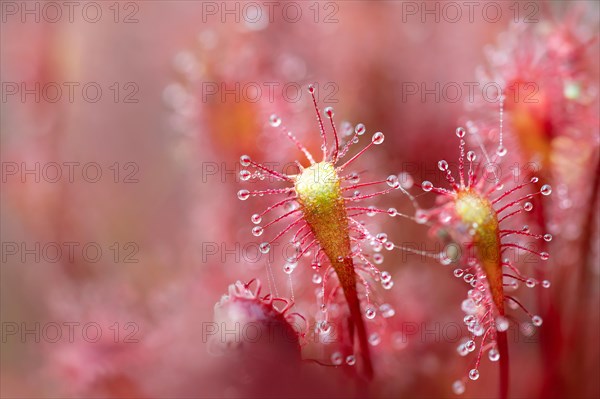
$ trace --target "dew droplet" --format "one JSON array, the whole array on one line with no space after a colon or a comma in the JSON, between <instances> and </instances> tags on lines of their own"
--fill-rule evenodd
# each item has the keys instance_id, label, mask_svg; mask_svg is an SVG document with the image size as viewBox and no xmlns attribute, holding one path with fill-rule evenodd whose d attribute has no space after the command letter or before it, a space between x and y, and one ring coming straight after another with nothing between
<instances>
[{"instance_id":1,"label":"dew droplet","mask_svg":"<svg viewBox=\"0 0 600 399\"><path fill-rule=\"evenodd\" d=\"M259 224L262 220L262 218L260 214L253 214L251 217L251 219L252 223L257 224Z\"/></svg>"},{"instance_id":2,"label":"dew droplet","mask_svg":"<svg viewBox=\"0 0 600 399\"><path fill-rule=\"evenodd\" d=\"M526 285L528 288L532 288L536 286L536 281L534 279L530 278L529 277L526 281Z\"/></svg>"},{"instance_id":3,"label":"dew droplet","mask_svg":"<svg viewBox=\"0 0 600 399\"><path fill-rule=\"evenodd\" d=\"M534 326L538 327L542 325L543 321L543 319L538 315L534 315L532 318L532 322Z\"/></svg>"},{"instance_id":4,"label":"dew droplet","mask_svg":"<svg viewBox=\"0 0 600 399\"><path fill-rule=\"evenodd\" d=\"M440 160L438 163L438 168L442 171L447 171L448 169L448 165L447 161L443 160Z\"/></svg>"},{"instance_id":5,"label":"dew droplet","mask_svg":"<svg viewBox=\"0 0 600 399\"><path fill-rule=\"evenodd\" d=\"M374 308L370 307L368 307L365 312L365 317L366 315L367 319L374 319L376 315L376 311Z\"/></svg>"},{"instance_id":6,"label":"dew droplet","mask_svg":"<svg viewBox=\"0 0 600 399\"><path fill-rule=\"evenodd\" d=\"M377 333L373 333L369 336L368 340L371 346L376 346L381 342L381 338L379 334Z\"/></svg>"},{"instance_id":7,"label":"dew droplet","mask_svg":"<svg viewBox=\"0 0 600 399\"><path fill-rule=\"evenodd\" d=\"M490 361L495 362L499 360L500 356L499 351L495 348L491 348L488 353L488 357Z\"/></svg>"},{"instance_id":8,"label":"dew droplet","mask_svg":"<svg viewBox=\"0 0 600 399\"><path fill-rule=\"evenodd\" d=\"M378 265L383 263L384 259L384 256L382 254L378 253L377 253L373 255L373 259L374 263Z\"/></svg>"},{"instance_id":9,"label":"dew droplet","mask_svg":"<svg viewBox=\"0 0 600 399\"><path fill-rule=\"evenodd\" d=\"M398 179L402 187L403 188L407 190L411 188L414 184L414 180L410 174L406 172L402 172L398 174Z\"/></svg>"},{"instance_id":10,"label":"dew droplet","mask_svg":"<svg viewBox=\"0 0 600 399\"><path fill-rule=\"evenodd\" d=\"M431 191L433 188L433 184L429 181L423 181L421 185L422 189L427 192Z\"/></svg>"},{"instance_id":11,"label":"dew droplet","mask_svg":"<svg viewBox=\"0 0 600 399\"><path fill-rule=\"evenodd\" d=\"M468 151L467 154L467 160L471 162L475 161L476 159L476 155L474 151Z\"/></svg>"},{"instance_id":12,"label":"dew droplet","mask_svg":"<svg viewBox=\"0 0 600 399\"><path fill-rule=\"evenodd\" d=\"M419 209L416 211L415 218L416 222L419 224L424 224L429 220L429 216L426 211Z\"/></svg>"},{"instance_id":13,"label":"dew droplet","mask_svg":"<svg viewBox=\"0 0 600 399\"><path fill-rule=\"evenodd\" d=\"M498 316L495 321L496 325L496 329L501 332L508 330L509 324L508 319L502 316Z\"/></svg>"},{"instance_id":14,"label":"dew droplet","mask_svg":"<svg viewBox=\"0 0 600 399\"><path fill-rule=\"evenodd\" d=\"M476 369L471 369L469 373L469 378L472 380L477 380L479 377L479 371Z\"/></svg>"},{"instance_id":15,"label":"dew droplet","mask_svg":"<svg viewBox=\"0 0 600 399\"><path fill-rule=\"evenodd\" d=\"M398 181L398 177L394 175L391 175L387 177L386 182L388 185L389 186L393 188L397 188L400 187L400 182Z\"/></svg>"},{"instance_id":16,"label":"dew droplet","mask_svg":"<svg viewBox=\"0 0 600 399\"><path fill-rule=\"evenodd\" d=\"M382 316L385 318L389 318L394 316L395 315L395 311L393 307L389 304L382 304L379 308L380 311Z\"/></svg>"},{"instance_id":17,"label":"dew droplet","mask_svg":"<svg viewBox=\"0 0 600 399\"><path fill-rule=\"evenodd\" d=\"M507 154L507 150L506 147L502 146L499 146L496 151L496 154L501 157L505 156Z\"/></svg>"},{"instance_id":18,"label":"dew droplet","mask_svg":"<svg viewBox=\"0 0 600 399\"><path fill-rule=\"evenodd\" d=\"M362 135L366 132L366 128L364 124L360 123L356 125L355 129L355 133L360 136L361 135Z\"/></svg>"},{"instance_id":19,"label":"dew droplet","mask_svg":"<svg viewBox=\"0 0 600 399\"><path fill-rule=\"evenodd\" d=\"M547 196L551 194L552 193L552 189L550 185L546 184L541 187L540 192L542 195Z\"/></svg>"},{"instance_id":20,"label":"dew droplet","mask_svg":"<svg viewBox=\"0 0 600 399\"><path fill-rule=\"evenodd\" d=\"M397 216L398 212L395 208L389 208L387 212L388 212L388 214L392 217Z\"/></svg>"},{"instance_id":21,"label":"dew droplet","mask_svg":"<svg viewBox=\"0 0 600 399\"><path fill-rule=\"evenodd\" d=\"M313 273L312 282L315 284L321 284L322 280L322 278L320 274L315 273L314 275Z\"/></svg>"},{"instance_id":22,"label":"dew droplet","mask_svg":"<svg viewBox=\"0 0 600 399\"><path fill-rule=\"evenodd\" d=\"M533 208L533 204L530 202L526 202L525 204L524 202L523 209L528 212L532 210Z\"/></svg>"},{"instance_id":23,"label":"dew droplet","mask_svg":"<svg viewBox=\"0 0 600 399\"><path fill-rule=\"evenodd\" d=\"M460 380L456 380L452 385L452 390L454 394L459 395L463 394L465 391L465 384Z\"/></svg>"},{"instance_id":24,"label":"dew droplet","mask_svg":"<svg viewBox=\"0 0 600 399\"><path fill-rule=\"evenodd\" d=\"M372 137L372 143L376 145L382 144L384 140L385 137L383 133L381 132L376 132Z\"/></svg>"},{"instance_id":25,"label":"dew droplet","mask_svg":"<svg viewBox=\"0 0 600 399\"><path fill-rule=\"evenodd\" d=\"M263 229L261 226L256 226L252 228L252 234L257 237L262 235L264 230Z\"/></svg>"},{"instance_id":26,"label":"dew droplet","mask_svg":"<svg viewBox=\"0 0 600 399\"><path fill-rule=\"evenodd\" d=\"M264 254L267 254L270 250L270 244L266 242L259 244L259 251Z\"/></svg>"},{"instance_id":27,"label":"dew droplet","mask_svg":"<svg viewBox=\"0 0 600 399\"><path fill-rule=\"evenodd\" d=\"M291 274L295 269L297 265L297 263L286 263L283 268L284 272L287 274Z\"/></svg>"},{"instance_id":28,"label":"dew droplet","mask_svg":"<svg viewBox=\"0 0 600 399\"><path fill-rule=\"evenodd\" d=\"M246 170L241 170L239 173L240 178L242 181L246 181L250 179L251 175L252 175L250 171Z\"/></svg>"},{"instance_id":29,"label":"dew droplet","mask_svg":"<svg viewBox=\"0 0 600 399\"><path fill-rule=\"evenodd\" d=\"M550 242L552 240L553 236L550 234L544 234L543 239L545 240L543 241Z\"/></svg>"},{"instance_id":30,"label":"dew droplet","mask_svg":"<svg viewBox=\"0 0 600 399\"><path fill-rule=\"evenodd\" d=\"M330 118L332 118L334 116L334 112L333 108L329 106L324 109L324 113Z\"/></svg>"},{"instance_id":31,"label":"dew droplet","mask_svg":"<svg viewBox=\"0 0 600 399\"><path fill-rule=\"evenodd\" d=\"M387 234L385 233L379 233L376 235L376 239L381 242L383 243L387 242L388 238Z\"/></svg>"},{"instance_id":32,"label":"dew droplet","mask_svg":"<svg viewBox=\"0 0 600 399\"><path fill-rule=\"evenodd\" d=\"M391 281L391 277L392 278L390 273L386 271L382 271L380 275L380 278L382 282L384 282Z\"/></svg>"},{"instance_id":33,"label":"dew droplet","mask_svg":"<svg viewBox=\"0 0 600 399\"><path fill-rule=\"evenodd\" d=\"M341 353L339 352L334 352L331 356L331 360L334 365L341 365L343 362L343 357Z\"/></svg>"},{"instance_id":34,"label":"dew droplet","mask_svg":"<svg viewBox=\"0 0 600 399\"><path fill-rule=\"evenodd\" d=\"M281 124L281 118L279 118L276 114L272 114L269 118L269 122L272 127L279 127Z\"/></svg>"},{"instance_id":35,"label":"dew droplet","mask_svg":"<svg viewBox=\"0 0 600 399\"><path fill-rule=\"evenodd\" d=\"M476 345L474 341L472 340L470 340L465 343L465 347L469 352L473 352L476 348Z\"/></svg>"},{"instance_id":36,"label":"dew droplet","mask_svg":"<svg viewBox=\"0 0 600 399\"><path fill-rule=\"evenodd\" d=\"M477 310L475 302L472 299L468 298L470 299L465 299L461 304L461 310L468 314L472 314L476 313Z\"/></svg>"},{"instance_id":37,"label":"dew droplet","mask_svg":"<svg viewBox=\"0 0 600 399\"><path fill-rule=\"evenodd\" d=\"M242 155L240 158L240 164L245 167L249 166L251 161L251 158L247 155Z\"/></svg>"},{"instance_id":38,"label":"dew droplet","mask_svg":"<svg viewBox=\"0 0 600 399\"><path fill-rule=\"evenodd\" d=\"M350 355L346 357L346 365L347 363L350 367L351 366L355 365L356 361L356 357L354 355Z\"/></svg>"},{"instance_id":39,"label":"dew droplet","mask_svg":"<svg viewBox=\"0 0 600 399\"><path fill-rule=\"evenodd\" d=\"M542 283L542 287L545 288L549 288L551 286L551 282L548 280L543 280Z\"/></svg>"},{"instance_id":40,"label":"dew droplet","mask_svg":"<svg viewBox=\"0 0 600 399\"><path fill-rule=\"evenodd\" d=\"M388 282L383 282L382 285L384 289L389 290L394 286L394 282L392 281L386 281Z\"/></svg>"},{"instance_id":41,"label":"dew droplet","mask_svg":"<svg viewBox=\"0 0 600 399\"><path fill-rule=\"evenodd\" d=\"M457 137L461 138L465 137L466 133L465 129L463 127L459 127L456 129L456 133Z\"/></svg>"},{"instance_id":42,"label":"dew droplet","mask_svg":"<svg viewBox=\"0 0 600 399\"><path fill-rule=\"evenodd\" d=\"M249 198L250 194L251 193L247 190L243 189L241 190L239 190L237 194L238 198L238 199L242 200L246 200Z\"/></svg>"}]
</instances>

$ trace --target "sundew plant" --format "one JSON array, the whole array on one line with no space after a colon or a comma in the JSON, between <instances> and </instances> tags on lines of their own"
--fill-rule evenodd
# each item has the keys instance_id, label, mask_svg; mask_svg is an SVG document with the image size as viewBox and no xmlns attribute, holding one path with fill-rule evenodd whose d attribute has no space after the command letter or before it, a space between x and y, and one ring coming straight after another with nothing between
<instances>
[{"instance_id":1,"label":"sundew plant","mask_svg":"<svg viewBox=\"0 0 600 399\"><path fill-rule=\"evenodd\" d=\"M4 1L0 1L0 168L1 172L0 209L0 398L214 399L379 398L600 399L600 2L592 0L514 1L187 1Z\"/></svg>"}]
</instances>

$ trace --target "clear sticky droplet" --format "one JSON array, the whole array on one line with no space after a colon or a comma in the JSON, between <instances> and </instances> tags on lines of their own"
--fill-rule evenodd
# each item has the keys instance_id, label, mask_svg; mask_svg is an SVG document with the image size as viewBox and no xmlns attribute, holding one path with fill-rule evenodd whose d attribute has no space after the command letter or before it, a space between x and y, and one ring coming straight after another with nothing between
<instances>
[{"instance_id":1,"label":"clear sticky droplet","mask_svg":"<svg viewBox=\"0 0 600 399\"><path fill-rule=\"evenodd\" d=\"M438 162L438 166L439 170L443 171L447 171L448 169L448 165L447 161L443 160L441 160Z\"/></svg>"},{"instance_id":2,"label":"clear sticky droplet","mask_svg":"<svg viewBox=\"0 0 600 399\"><path fill-rule=\"evenodd\" d=\"M551 194L552 193L552 189L550 185L546 184L541 187L540 192L542 195L547 196Z\"/></svg>"},{"instance_id":3,"label":"clear sticky droplet","mask_svg":"<svg viewBox=\"0 0 600 399\"><path fill-rule=\"evenodd\" d=\"M509 320L502 316L498 316L495 321L496 325L496 329L501 332L506 331L508 330L509 326Z\"/></svg>"},{"instance_id":4,"label":"clear sticky droplet","mask_svg":"<svg viewBox=\"0 0 600 399\"><path fill-rule=\"evenodd\" d=\"M507 154L507 150L506 147L502 146L499 146L496 151L496 154L501 157L503 157Z\"/></svg>"},{"instance_id":5,"label":"clear sticky droplet","mask_svg":"<svg viewBox=\"0 0 600 399\"><path fill-rule=\"evenodd\" d=\"M380 341L381 343L381 338L379 334L377 333L373 333L369 336L368 340L370 345L375 346L379 345Z\"/></svg>"},{"instance_id":6,"label":"clear sticky droplet","mask_svg":"<svg viewBox=\"0 0 600 399\"><path fill-rule=\"evenodd\" d=\"M250 179L251 175L251 172L247 170L241 170L239 173L240 178L242 181L246 181Z\"/></svg>"},{"instance_id":7,"label":"clear sticky droplet","mask_svg":"<svg viewBox=\"0 0 600 399\"><path fill-rule=\"evenodd\" d=\"M245 167L249 166L251 161L251 160L250 156L246 155L242 155L240 158L240 164Z\"/></svg>"},{"instance_id":8,"label":"clear sticky droplet","mask_svg":"<svg viewBox=\"0 0 600 399\"><path fill-rule=\"evenodd\" d=\"M380 275L380 278L382 282L384 282L391 281L392 277L390 273L386 271L382 271Z\"/></svg>"},{"instance_id":9,"label":"clear sticky droplet","mask_svg":"<svg viewBox=\"0 0 600 399\"><path fill-rule=\"evenodd\" d=\"M259 224L262 220L262 216L261 218L260 214L253 214L251 217L251 219L252 223L257 224Z\"/></svg>"},{"instance_id":10,"label":"clear sticky droplet","mask_svg":"<svg viewBox=\"0 0 600 399\"><path fill-rule=\"evenodd\" d=\"M429 216L427 212L421 209L418 209L415 214L415 219L418 224L424 224L429 220Z\"/></svg>"},{"instance_id":11,"label":"clear sticky droplet","mask_svg":"<svg viewBox=\"0 0 600 399\"><path fill-rule=\"evenodd\" d=\"M266 242L259 244L259 251L264 254L267 254L270 250L270 244Z\"/></svg>"},{"instance_id":12,"label":"clear sticky droplet","mask_svg":"<svg viewBox=\"0 0 600 399\"><path fill-rule=\"evenodd\" d=\"M355 133L360 136L361 135L362 135L366 132L366 128L364 124L360 123L356 125L355 129Z\"/></svg>"},{"instance_id":13,"label":"clear sticky droplet","mask_svg":"<svg viewBox=\"0 0 600 399\"><path fill-rule=\"evenodd\" d=\"M463 394L465 391L465 383L460 380L456 380L452 385L452 390L454 394L459 395Z\"/></svg>"},{"instance_id":14,"label":"clear sticky droplet","mask_svg":"<svg viewBox=\"0 0 600 399\"><path fill-rule=\"evenodd\" d=\"M269 118L269 122L272 127L279 127L281 124L282 120L276 114L272 114Z\"/></svg>"},{"instance_id":15,"label":"clear sticky droplet","mask_svg":"<svg viewBox=\"0 0 600 399\"><path fill-rule=\"evenodd\" d=\"M479 371L476 369L471 369L469 373L469 378L472 380L477 380L479 377Z\"/></svg>"},{"instance_id":16,"label":"clear sticky droplet","mask_svg":"<svg viewBox=\"0 0 600 399\"><path fill-rule=\"evenodd\" d=\"M373 308L372 307L368 307L365 311L365 315L367 318L368 319L374 319L376 315L376 310Z\"/></svg>"},{"instance_id":17,"label":"clear sticky droplet","mask_svg":"<svg viewBox=\"0 0 600 399\"><path fill-rule=\"evenodd\" d=\"M498 350L495 348L491 348L488 353L488 357L490 361L495 362L499 360L500 359L500 355Z\"/></svg>"},{"instance_id":18,"label":"clear sticky droplet","mask_svg":"<svg viewBox=\"0 0 600 399\"><path fill-rule=\"evenodd\" d=\"M542 283L542 287L545 288L549 288L551 286L551 282L548 280L543 280Z\"/></svg>"},{"instance_id":19,"label":"clear sticky droplet","mask_svg":"<svg viewBox=\"0 0 600 399\"><path fill-rule=\"evenodd\" d=\"M237 194L238 199L242 200L246 200L250 197L250 193L248 190L242 189L244 190L239 190Z\"/></svg>"},{"instance_id":20,"label":"clear sticky droplet","mask_svg":"<svg viewBox=\"0 0 600 399\"><path fill-rule=\"evenodd\" d=\"M466 131L463 127L459 127L456 129L456 133L457 137L461 138L465 137L466 133Z\"/></svg>"},{"instance_id":21,"label":"clear sticky droplet","mask_svg":"<svg viewBox=\"0 0 600 399\"><path fill-rule=\"evenodd\" d=\"M474 151L468 151L467 154L467 160L471 162L475 161L476 159L476 155Z\"/></svg>"},{"instance_id":22,"label":"clear sticky droplet","mask_svg":"<svg viewBox=\"0 0 600 399\"><path fill-rule=\"evenodd\" d=\"M339 352L334 352L331 356L331 360L334 365L340 365L342 364L344 359L343 358L342 354Z\"/></svg>"},{"instance_id":23,"label":"clear sticky droplet","mask_svg":"<svg viewBox=\"0 0 600 399\"><path fill-rule=\"evenodd\" d=\"M376 145L382 144L384 141L385 136L384 135L382 132L376 132L372 137L372 143Z\"/></svg>"},{"instance_id":24,"label":"clear sticky droplet","mask_svg":"<svg viewBox=\"0 0 600 399\"><path fill-rule=\"evenodd\" d=\"M433 188L433 184L429 181L423 181L421 185L422 189L427 192L431 191Z\"/></svg>"},{"instance_id":25,"label":"clear sticky droplet","mask_svg":"<svg viewBox=\"0 0 600 399\"><path fill-rule=\"evenodd\" d=\"M395 315L395 311L393 307L389 304L385 303L387 304L382 304L379 308L380 311L382 316L385 318L389 318L394 316Z\"/></svg>"},{"instance_id":26,"label":"clear sticky droplet","mask_svg":"<svg viewBox=\"0 0 600 399\"><path fill-rule=\"evenodd\" d=\"M324 109L324 113L330 118L332 118L334 115L334 111L332 107L327 107Z\"/></svg>"},{"instance_id":27,"label":"clear sticky droplet","mask_svg":"<svg viewBox=\"0 0 600 399\"><path fill-rule=\"evenodd\" d=\"M388 282L383 282L382 285L384 289L389 290L394 286L394 282L392 281L386 281Z\"/></svg>"},{"instance_id":28,"label":"clear sticky droplet","mask_svg":"<svg viewBox=\"0 0 600 399\"><path fill-rule=\"evenodd\" d=\"M263 229L261 226L256 226L252 228L252 234L257 237L262 235L264 230Z\"/></svg>"}]
</instances>

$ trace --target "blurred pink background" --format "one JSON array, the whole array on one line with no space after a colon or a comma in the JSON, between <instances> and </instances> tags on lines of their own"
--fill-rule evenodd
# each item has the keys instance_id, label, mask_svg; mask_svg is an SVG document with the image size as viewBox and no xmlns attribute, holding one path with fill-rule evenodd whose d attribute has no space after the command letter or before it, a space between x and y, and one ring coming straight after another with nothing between
<instances>
[{"instance_id":1,"label":"blurred pink background","mask_svg":"<svg viewBox=\"0 0 600 399\"><path fill-rule=\"evenodd\" d=\"M257 261L249 217L269 202L262 200L239 202L239 156L246 153L264 161L283 163L300 158L297 150L266 125L272 112L312 148L318 145L317 125L305 86L317 81L321 107L335 106L337 122L365 123L369 132L384 131L387 141L363 159L359 167L380 178L406 170L418 181L441 179L436 167L438 159L454 159L459 151L453 132L465 119L494 115L496 107L469 100L465 82L481 82L477 70L487 65L491 45L501 52L507 36L499 36L532 15L541 31L561 25L578 9L584 11L574 29L579 38L597 37L599 9L596 2L501 2L499 21L481 16L482 2L469 22L465 5L457 2L463 14L452 23L453 11L442 12L445 3L427 2L437 15L423 13L422 2L299 2L302 15L296 23L282 13L287 3L278 1L271 21L247 22L250 3L177 1L97 2L103 15L93 23L94 11L77 2L71 22L64 4L57 22L46 2L2 2L1 55L2 258L0 303L2 325L0 393L5 398L96 397L357 397L365 394L355 387L352 374L296 359L278 362L277 342L253 359L211 355L202 334L206 324L213 321L215 304L234 281L260 278L266 291L269 278L264 258ZM549 250L562 254L543 266L554 286L542 295L524 294L529 307L543 313L546 323L533 339L511 343L511 397L598 397L600 393L598 226L597 201L598 111L598 40L580 54L591 100L579 137L589 151L574 171L560 173L565 164L556 161L547 177L575 192L576 206L562 207L555 201L548 212L557 232ZM374 349L378 375L368 394L374 397L452 397L451 383L469 369L465 360L456 354L456 344L441 335L416 333L403 345L393 345L391 339ZM436 323L460 323L464 286L440 265L417 257L388 252L383 266L393 274L396 285L382 295L397 313L390 323L390 335L404 323L434 330ZM423 227L408 221L380 220L382 227L395 242L419 242L433 250L435 245ZM497 365L485 361L479 381L469 383L465 398L496 397ZM307 264L292 277L299 310L317 312ZM463 89L459 100L406 91L423 84L430 88L455 83ZM279 294L289 296L289 281L277 257L272 265ZM381 198L380 207L411 208L403 196ZM82 326L92 323L103 333L96 343L82 337ZM94 103L80 89L91 82L102 90L102 97ZM66 329L55 343L53 322L64 328L65 323L76 323L73 341ZM21 92L38 84L49 89L39 97ZM62 97L50 102L52 81L61 85ZM235 91L236 84L250 89L221 97L223 85ZM62 258L54 262L51 242L62 248ZM76 82L72 102L64 82ZM68 179L66 163L75 162L73 180ZM61 165L62 176L54 180L54 163ZM266 87L276 81L272 102ZM302 87L299 101L292 101L296 87ZM38 162L39 172L22 174L24 168L33 169ZM70 257L66 243L76 243ZM287 98L281 89L291 82ZM35 14L22 14L27 5Z\"/></svg>"}]
</instances>

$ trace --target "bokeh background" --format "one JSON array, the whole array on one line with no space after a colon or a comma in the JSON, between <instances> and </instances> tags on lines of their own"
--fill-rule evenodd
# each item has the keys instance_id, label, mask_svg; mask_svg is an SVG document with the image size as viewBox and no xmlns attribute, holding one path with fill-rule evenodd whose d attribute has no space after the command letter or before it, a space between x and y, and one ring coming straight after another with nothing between
<instances>
[{"instance_id":1,"label":"bokeh background","mask_svg":"<svg viewBox=\"0 0 600 399\"><path fill-rule=\"evenodd\" d=\"M298 309L310 318L318 312L309 267L298 268L290 279L282 270L283 260L274 255L271 280L267 259L258 256L249 218L269 202L264 199L238 201L240 154L282 165L300 157L297 151L266 123L273 112L312 149L318 148L318 131L306 86L317 82L320 106L334 106L337 122L364 123L369 133L384 131L386 142L366 155L359 167L380 178L407 170L417 183L425 179L442 182L436 166L439 159L455 159L459 149L453 131L468 119L498 121L498 104L481 98L484 83L535 82L541 102L533 106L507 103L505 117L511 160L522 165L532 161L544 166L541 177L556 189L549 203L537 213L530 227L548 230L556 237L549 245L552 260L528 269L551 280L552 287L537 295L532 289L522 295L529 309L543 315L545 325L531 337L517 339L511 346L512 397L599 397L600 389L598 226L598 2L521 2L475 3L472 10L464 3L424 2L202 2L198 1L74 2L72 11L61 2L2 2L1 49L2 112L0 125L2 166L1 219L2 253L0 305L2 326L0 391L2 398L98 397L362 397L351 372L282 356L277 341L250 358L231 352L212 354L202 330L214 319L214 305L236 280L262 279L264 288L289 298L292 285ZM368 394L374 397L452 397L451 383L468 371L467 361L456 354L457 339L444 334L444 326L462 319L460 307L466 288L447 268L419 257L387 252L382 268L394 274L395 287L381 295L396 313L386 326L389 337L374 349L377 377ZM410 242L436 249L425 228L407 220L380 220L381 228L396 242ZM483 360L481 379L468 385L465 397L496 397L497 365ZM411 211L405 196L382 197L379 205ZM416 326L405 341L394 341L394 332L407 334L407 326ZM423 206L433 206L433 198L422 197Z\"/></svg>"}]
</instances>

